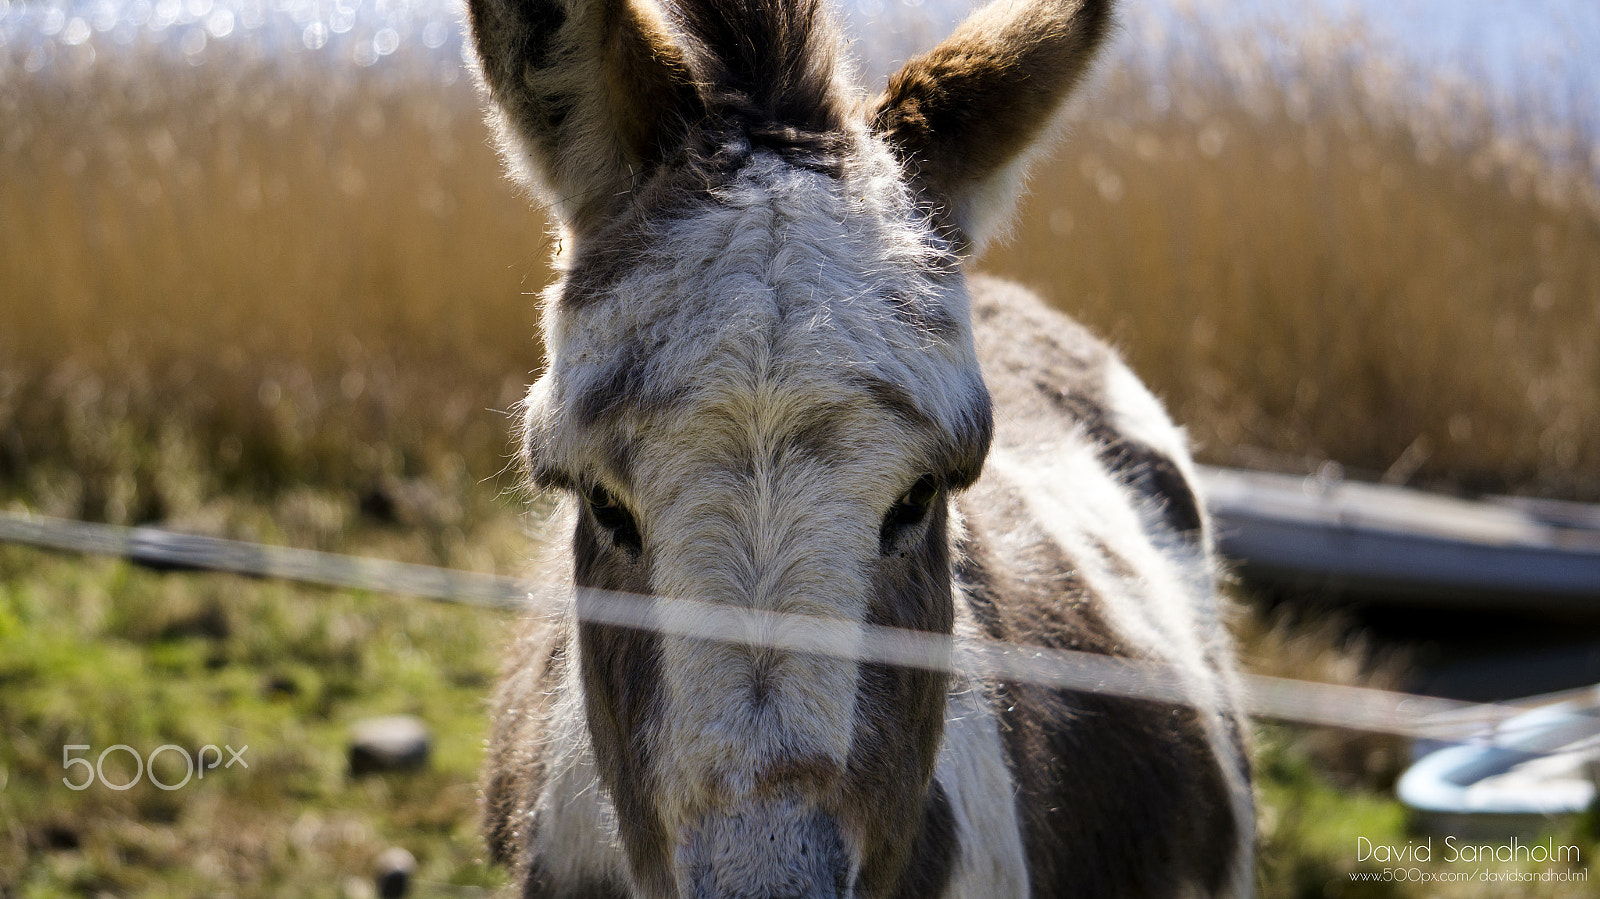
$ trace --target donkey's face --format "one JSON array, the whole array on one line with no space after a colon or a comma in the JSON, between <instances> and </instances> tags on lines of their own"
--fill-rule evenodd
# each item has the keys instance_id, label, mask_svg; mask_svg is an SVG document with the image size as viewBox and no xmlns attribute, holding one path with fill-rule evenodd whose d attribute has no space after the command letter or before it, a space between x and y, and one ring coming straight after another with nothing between
<instances>
[{"instance_id":1,"label":"donkey's face","mask_svg":"<svg viewBox=\"0 0 1600 899\"><path fill-rule=\"evenodd\" d=\"M526 432L530 461L543 481L567 486L581 500L573 547L579 585L949 633L951 605L945 495L975 478L988 444L989 406L972 351L960 278L889 182L862 184L794 167L778 155L758 150L691 211L638 227L648 232L610 283L578 291L612 250L597 243L593 263L580 254L551 308L548 369L529 397ZM884 826L920 816L942 721L944 682L936 675L871 669L826 659L589 627L583 632L584 685L596 754L615 791L637 784L643 814L620 819L637 867L648 857L681 881L737 848L822 866L808 874L847 882L855 865L903 854L908 828ZM861 215L866 204L893 215Z\"/></svg>"},{"instance_id":2,"label":"donkey's face","mask_svg":"<svg viewBox=\"0 0 1600 899\"><path fill-rule=\"evenodd\" d=\"M525 405L525 458L537 482L570 491L577 507L571 551L578 585L944 633L953 628L948 495L976 479L989 443L990 407L974 355L959 256L986 232L1000 191L1076 76L1104 18L1073 3L992 12L901 73L873 109L852 101L838 82L833 37L814 2L684 0L671 27L651 7L623 0L486 0L472 4L474 33L508 157L553 203L565 232L562 279L545 294L547 367ZM951 809L931 777L945 713L943 676L582 624L577 668L596 765L614 806L634 885L647 896L880 896L916 888L908 862L921 847L948 837ZM1039 29L1075 40L1041 51ZM974 123L971 103L988 101L993 111Z\"/></svg>"}]
</instances>

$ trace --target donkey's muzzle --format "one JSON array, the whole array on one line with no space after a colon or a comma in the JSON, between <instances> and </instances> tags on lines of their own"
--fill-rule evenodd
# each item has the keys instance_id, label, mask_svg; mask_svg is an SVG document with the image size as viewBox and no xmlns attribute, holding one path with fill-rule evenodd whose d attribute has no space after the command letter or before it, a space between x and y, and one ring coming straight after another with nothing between
<instances>
[{"instance_id":1,"label":"donkey's muzzle","mask_svg":"<svg viewBox=\"0 0 1600 899\"><path fill-rule=\"evenodd\" d=\"M679 857L687 882L687 899L844 899L848 895L849 859L836 819L802 803L786 800L755 800L729 811L708 815L691 834Z\"/></svg>"}]
</instances>

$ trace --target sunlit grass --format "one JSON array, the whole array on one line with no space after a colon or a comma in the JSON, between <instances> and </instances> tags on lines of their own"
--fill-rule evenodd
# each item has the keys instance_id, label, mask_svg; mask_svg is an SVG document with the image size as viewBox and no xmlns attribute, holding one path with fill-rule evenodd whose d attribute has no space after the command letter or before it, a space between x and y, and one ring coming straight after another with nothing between
<instances>
[{"instance_id":1,"label":"sunlit grass","mask_svg":"<svg viewBox=\"0 0 1600 899\"><path fill-rule=\"evenodd\" d=\"M502 620L497 613L343 592L332 593L216 575L160 575L111 561L50 558L29 550L0 546L0 851L0 892L7 896L368 895L374 860L387 846L403 846L419 858L419 879L435 884L492 885L504 874L484 865L476 827L476 782ZM355 779L347 772L345 742L349 725L363 716L398 713L419 715L433 731L433 756L427 771ZM182 757L195 758L207 744L239 751L239 762L195 776ZM100 764L91 780L82 766L65 767L63 746L89 747L70 754ZM130 753L159 760L160 767L138 771Z\"/></svg>"},{"instance_id":2,"label":"sunlit grass","mask_svg":"<svg viewBox=\"0 0 1600 899\"><path fill-rule=\"evenodd\" d=\"M477 822L477 775L488 719L487 702L508 620L501 612L210 575L152 573L119 561L48 556L30 549L0 546L0 794L0 889L10 896L368 896L375 858L388 846L403 846L419 859L417 895L481 895L458 888L499 885L507 873L485 863ZM1356 859L1355 838L1398 845L1410 838L1405 813L1388 792L1403 750L1398 740L1262 724L1255 732L1260 836L1259 891L1267 899L1334 896L1535 896L1554 899L1587 895L1588 884L1549 884L1516 893L1473 885L1388 885L1386 893L1350 880L1350 873L1382 869ZM62 778L83 783L83 768L63 768L63 745L89 746L72 756L94 760L108 747L122 744L146 756L167 743L193 753L206 744L242 749L250 766L219 769L168 792L143 779L130 790L68 789ZM1384 666L1320 629L1280 622L1244 631L1244 657L1253 669L1345 683L1388 683ZM345 741L349 725L366 715L416 714L434 735L433 761L427 771L354 779L347 771ZM1581 847L1584 860L1600 849L1595 836L1558 821L1550 832ZM124 753L108 756L102 770L113 784L133 779L131 762ZM365 531L350 536L355 552L379 552L384 535ZM169 752L161 782L179 783L186 773Z\"/></svg>"}]
</instances>

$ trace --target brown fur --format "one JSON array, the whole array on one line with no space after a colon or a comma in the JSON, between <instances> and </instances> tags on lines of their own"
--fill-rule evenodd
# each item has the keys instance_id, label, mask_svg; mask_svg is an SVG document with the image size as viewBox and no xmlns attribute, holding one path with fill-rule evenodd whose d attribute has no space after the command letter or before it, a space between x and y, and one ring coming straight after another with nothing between
<instances>
[{"instance_id":1,"label":"brown fur","mask_svg":"<svg viewBox=\"0 0 1600 899\"><path fill-rule=\"evenodd\" d=\"M872 835L869 845L875 850L863 858L858 890L861 896L893 896L905 889L908 874L929 875L928 868L949 868L950 840L940 840L941 817L950 813L930 797L894 789L894 785L929 782L941 734L949 676L921 670L864 664L859 677L857 709L913 710L901 719L919 724L915 729L880 729L871 719L858 720L847 769L847 825ZM953 629L947 513L941 502L931 512L931 523L919 544L893 552L887 565L876 576L872 594L880 598L869 611L868 624L946 634ZM883 822L902 822L910 826L885 827ZM913 857L915 849L930 854Z\"/></svg>"},{"instance_id":2,"label":"brown fur","mask_svg":"<svg viewBox=\"0 0 1600 899\"><path fill-rule=\"evenodd\" d=\"M1111 401L1106 395L1104 370L1114 359L1113 352L1079 323L1047 310L1015 286L984 279L974 279L972 314L975 334L989 390L1002 401L1014 421L1051 421L1081 428L1094 443L1103 462L1159 511L1163 523L1176 535L1196 545L1202 543L1204 523L1199 501L1172 459L1121 432L1110 418Z\"/></svg>"},{"instance_id":3,"label":"brown fur","mask_svg":"<svg viewBox=\"0 0 1600 899\"><path fill-rule=\"evenodd\" d=\"M596 762L603 780L609 784L618 819L619 834L628 850L635 879L663 896L673 889L671 837L662 830L649 803L653 790L648 774L654 747L651 740L663 716L659 669L659 637L652 633L581 622L577 630L586 715ZM649 558L603 552L600 543L607 540L587 513L581 513L574 538L575 582L580 587L638 594L650 593Z\"/></svg>"},{"instance_id":4,"label":"brown fur","mask_svg":"<svg viewBox=\"0 0 1600 899\"><path fill-rule=\"evenodd\" d=\"M922 186L960 246L980 244L988 224L981 206L993 180L1005 180L1009 168L1020 165L1053 124L1056 114L1081 78L1110 25L1111 0L1049 0L1033 3L994 4L977 12L936 48L910 61L894 75L875 103L873 126L901 153L908 173Z\"/></svg>"},{"instance_id":5,"label":"brown fur","mask_svg":"<svg viewBox=\"0 0 1600 899\"><path fill-rule=\"evenodd\" d=\"M468 16L479 55L481 79L496 107L503 147L514 168L533 163L543 170L546 199L565 211L570 225L580 232L603 222L636 179L661 165L687 134L687 125L701 116L690 67L649 0L471 0Z\"/></svg>"},{"instance_id":6,"label":"brown fur","mask_svg":"<svg viewBox=\"0 0 1600 899\"><path fill-rule=\"evenodd\" d=\"M700 47L695 56L710 110L715 117L742 118L763 137L826 135L842 130L851 110L834 86L840 65L837 42L823 0L693 0L673 6L687 33Z\"/></svg>"},{"instance_id":7,"label":"brown fur","mask_svg":"<svg viewBox=\"0 0 1600 899\"><path fill-rule=\"evenodd\" d=\"M1196 883L1211 891L1222 891L1229 875L1238 824L1232 820L1226 784L1193 710L1183 707L1006 682L995 695L1018 792L1017 798L1035 897L1176 896L1184 883ZM1097 598L1074 575L1075 564L1033 527L1017 500L983 481L961 502L971 529L958 575L990 636L998 640L1119 656L1136 655L1100 617ZM987 548L1003 542L1009 550L1002 559Z\"/></svg>"},{"instance_id":8,"label":"brown fur","mask_svg":"<svg viewBox=\"0 0 1600 899\"><path fill-rule=\"evenodd\" d=\"M1195 713L1189 708L1007 683L996 700L1005 724L1003 730L1021 792L1018 798L1036 896L1169 896L1188 881L1224 890L1240 823L1233 820L1226 783ZM1076 573L1080 566L1040 531L1018 497L993 479L982 479L960 501L968 529L957 573L987 634L997 640L1137 658L1138 651L1124 644L1099 611L1108 599L1094 595ZM1053 416L1083 427L1108 463L1120 459L1118 447L1128 443L1107 419L1104 368L1113 358L1106 346L1080 327L1048 311L1010 285L977 278L973 285L975 330L998 420L1030 427ZM1100 549L1113 570L1127 566L1104 547ZM1248 756L1236 727L1232 733L1240 759ZM1179 475L1180 503L1192 495Z\"/></svg>"},{"instance_id":9,"label":"brown fur","mask_svg":"<svg viewBox=\"0 0 1600 899\"><path fill-rule=\"evenodd\" d=\"M492 860L513 867L519 860L521 846L529 836L526 829L536 826L528 814L548 776L542 752L553 688L564 675L567 640L546 621L531 621L522 626L508 651L507 662L493 705L494 712L483 785L484 831Z\"/></svg>"}]
</instances>

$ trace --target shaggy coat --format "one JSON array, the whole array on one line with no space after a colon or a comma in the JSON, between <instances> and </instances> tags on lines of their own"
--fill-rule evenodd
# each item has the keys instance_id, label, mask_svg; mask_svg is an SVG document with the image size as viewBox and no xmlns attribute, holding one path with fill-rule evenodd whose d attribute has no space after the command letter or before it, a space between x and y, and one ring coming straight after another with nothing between
<instances>
[{"instance_id":1,"label":"shaggy coat","mask_svg":"<svg viewBox=\"0 0 1600 899\"><path fill-rule=\"evenodd\" d=\"M696 640L560 616L525 623L497 699L484 787L488 844L527 897L928 897L1241 895L1250 891L1253 826L1242 718L1216 591L1210 537L1182 433L1109 348L1017 286L965 274L964 261L1006 224L1029 159L1044 145L1109 26L1109 1L999 0L898 73L871 102L856 92L821 0L678 0L663 10L647 0L471 0L471 23L491 115L510 167L553 209L560 233L559 279L544 293L547 366L525 401L522 451L531 483L565 497L547 567L573 586L1128 657L1170 665L1188 701L1174 705Z\"/></svg>"}]
</instances>

